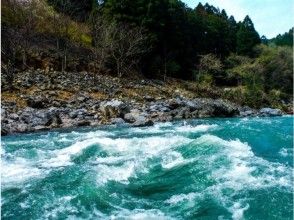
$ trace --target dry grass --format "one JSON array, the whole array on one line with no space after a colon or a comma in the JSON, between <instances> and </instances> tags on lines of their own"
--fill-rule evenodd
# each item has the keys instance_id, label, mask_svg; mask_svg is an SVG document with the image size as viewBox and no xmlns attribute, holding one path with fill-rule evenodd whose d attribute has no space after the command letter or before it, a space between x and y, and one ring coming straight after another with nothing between
<instances>
[{"instance_id":1,"label":"dry grass","mask_svg":"<svg viewBox=\"0 0 294 220\"><path fill-rule=\"evenodd\" d=\"M107 99L108 95L107 97L107 94L100 92L93 92L89 94L91 98L92 97L93 99L102 100Z\"/></svg>"},{"instance_id":2,"label":"dry grass","mask_svg":"<svg viewBox=\"0 0 294 220\"><path fill-rule=\"evenodd\" d=\"M17 107L19 108L23 108L27 107L27 105L26 101L22 98L21 98L19 93L15 92L10 92L4 91L6 92L2 92L1 97L1 101L5 100L7 102L15 102Z\"/></svg>"}]
</instances>

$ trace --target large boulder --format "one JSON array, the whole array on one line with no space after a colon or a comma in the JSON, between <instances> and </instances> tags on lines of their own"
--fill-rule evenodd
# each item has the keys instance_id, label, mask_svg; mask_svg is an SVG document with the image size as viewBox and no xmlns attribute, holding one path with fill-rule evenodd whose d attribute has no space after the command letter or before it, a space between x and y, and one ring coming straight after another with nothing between
<instances>
[{"instance_id":1,"label":"large boulder","mask_svg":"<svg viewBox=\"0 0 294 220\"><path fill-rule=\"evenodd\" d=\"M123 102L119 100L113 100L109 101L106 101L101 103L99 108L102 114L107 118L113 118L122 117L126 114L130 112L130 109L128 105Z\"/></svg>"},{"instance_id":2,"label":"large boulder","mask_svg":"<svg viewBox=\"0 0 294 220\"><path fill-rule=\"evenodd\" d=\"M140 118L140 114L139 110L135 109L132 110L132 111L124 115L124 120L129 123L134 123L138 118L139 116Z\"/></svg>"},{"instance_id":3,"label":"large boulder","mask_svg":"<svg viewBox=\"0 0 294 220\"><path fill-rule=\"evenodd\" d=\"M32 126L32 127L41 126L45 126L58 125L62 123L62 122L59 116L59 113L56 108L51 108L44 110L37 110L37 111L31 108L27 107L20 113L20 120L26 124L28 124Z\"/></svg>"},{"instance_id":4,"label":"large boulder","mask_svg":"<svg viewBox=\"0 0 294 220\"><path fill-rule=\"evenodd\" d=\"M260 116L280 116L284 113L279 109L267 108L262 108L261 110L260 108L259 114L260 112Z\"/></svg>"},{"instance_id":5,"label":"large boulder","mask_svg":"<svg viewBox=\"0 0 294 220\"><path fill-rule=\"evenodd\" d=\"M125 121L121 118L113 118L112 120L111 118L111 123L114 124L125 124Z\"/></svg>"},{"instance_id":6,"label":"large boulder","mask_svg":"<svg viewBox=\"0 0 294 220\"><path fill-rule=\"evenodd\" d=\"M153 121L143 116L138 116L140 117L137 117L136 121L132 124L134 127L138 127L151 126L154 124Z\"/></svg>"},{"instance_id":7,"label":"large boulder","mask_svg":"<svg viewBox=\"0 0 294 220\"><path fill-rule=\"evenodd\" d=\"M190 108L188 107L184 107L180 109L179 110L177 114L176 114L174 118L177 119L186 119L190 118L191 114L190 113Z\"/></svg>"},{"instance_id":8,"label":"large boulder","mask_svg":"<svg viewBox=\"0 0 294 220\"><path fill-rule=\"evenodd\" d=\"M170 109L173 110L185 105L184 101L179 98L174 98L176 99L171 99L167 101L167 104Z\"/></svg>"}]
</instances>

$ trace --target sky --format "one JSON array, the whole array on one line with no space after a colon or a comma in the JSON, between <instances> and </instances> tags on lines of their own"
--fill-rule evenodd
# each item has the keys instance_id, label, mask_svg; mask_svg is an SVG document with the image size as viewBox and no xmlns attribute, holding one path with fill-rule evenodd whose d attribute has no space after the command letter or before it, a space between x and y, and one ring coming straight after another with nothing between
<instances>
[{"instance_id":1,"label":"sky","mask_svg":"<svg viewBox=\"0 0 294 220\"><path fill-rule=\"evenodd\" d=\"M212 5L221 9L225 9L228 15L233 15L237 21L242 21L246 15L249 15L253 22L255 26L255 28L261 36L264 35L269 39L274 37L279 34L282 34L289 31L290 28L294 26L294 0L181 0L185 2L188 6L193 8L197 6L200 1L203 5L207 2Z\"/></svg>"}]
</instances>

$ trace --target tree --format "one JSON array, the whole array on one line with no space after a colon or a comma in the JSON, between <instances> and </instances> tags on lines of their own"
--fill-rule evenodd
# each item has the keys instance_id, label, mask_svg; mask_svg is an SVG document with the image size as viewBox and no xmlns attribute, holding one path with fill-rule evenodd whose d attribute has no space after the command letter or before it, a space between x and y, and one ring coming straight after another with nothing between
<instances>
[{"instance_id":1,"label":"tree","mask_svg":"<svg viewBox=\"0 0 294 220\"><path fill-rule=\"evenodd\" d=\"M94 9L96 7L97 7L100 2L101 1L93 0L47 0L48 3L53 6L56 11L65 15L69 16L73 19L79 21L85 21L89 18L91 13ZM68 5L65 8L64 5Z\"/></svg>"},{"instance_id":2,"label":"tree","mask_svg":"<svg viewBox=\"0 0 294 220\"><path fill-rule=\"evenodd\" d=\"M55 27L54 32L54 34L56 38L56 47L59 52L59 56L61 60L61 69L63 73L66 69L67 67L68 53L68 49L70 37L70 32L69 34L70 28L71 20L69 16L61 13L62 14L54 14L53 17L53 22ZM61 0L59 3L63 11L67 11L70 6L70 3L66 0Z\"/></svg>"},{"instance_id":3,"label":"tree","mask_svg":"<svg viewBox=\"0 0 294 220\"><path fill-rule=\"evenodd\" d=\"M108 62L110 55L110 49L112 38L114 36L112 36L115 31L115 25L112 21L112 23L107 22L105 19L104 20L98 12L96 12L91 15L90 20L90 21L92 36L93 52L95 57L94 68L95 66L94 75L94 81L92 82L96 83L96 72L98 73L102 73L105 71L107 62Z\"/></svg>"},{"instance_id":4,"label":"tree","mask_svg":"<svg viewBox=\"0 0 294 220\"><path fill-rule=\"evenodd\" d=\"M281 34L278 35L274 38L269 41L271 42L278 46L288 46L293 47L293 30L294 28L291 28L289 31L281 35Z\"/></svg>"},{"instance_id":5,"label":"tree","mask_svg":"<svg viewBox=\"0 0 294 220\"><path fill-rule=\"evenodd\" d=\"M209 83L215 82L220 76L220 75L223 71L223 66L220 60L213 54L209 54L201 56L200 62L198 70L199 70L198 80L201 81L204 79L204 81L207 81L208 78L210 82Z\"/></svg>"},{"instance_id":6,"label":"tree","mask_svg":"<svg viewBox=\"0 0 294 220\"><path fill-rule=\"evenodd\" d=\"M3 77L5 77L7 84L7 89L12 90L14 89L13 85L14 77L16 72L17 56L22 50L20 46L22 39L22 38L19 33L13 29L6 26L7 25L2 25L1 30L2 28L2 32L1 37L2 37L1 42L2 43L1 50L2 59L1 66ZM1 85L4 86L4 83ZM5 90L6 88L2 89Z\"/></svg>"},{"instance_id":7,"label":"tree","mask_svg":"<svg viewBox=\"0 0 294 220\"><path fill-rule=\"evenodd\" d=\"M248 15L247 15L244 20L240 25L240 27L237 33L237 53L243 55L254 56L253 49L256 45L260 43L260 39L258 34L255 29L254 26L253 22L251 20Z\"/></svg>"},{"instance_id":8,"label":"tree","mask_svg":"<svg viewBox=\"0 0 294 220\"><path fill-rule=\"evenodd\" d=\"M126 24L120 24L115 26L111 26L109 37L110 37L109 41L109 45L110 57L114 62L116 67L117 77L121 77L135 68L139 63L141 59L149 50L148 43L146 42L147 38L142 29L140 28L133 28Z\"/></svg>"}]
</instances>

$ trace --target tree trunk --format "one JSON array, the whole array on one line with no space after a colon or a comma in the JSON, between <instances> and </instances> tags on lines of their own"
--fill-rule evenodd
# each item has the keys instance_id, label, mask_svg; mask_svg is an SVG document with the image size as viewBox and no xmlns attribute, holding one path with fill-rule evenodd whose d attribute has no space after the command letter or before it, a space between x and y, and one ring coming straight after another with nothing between
<instances>
[{"instance_id":1,"label":"tree trunk","mask_svg":"<svg viewBox=\"0 0 294 220\"><path fill-rule=\"evenodd\" d=\"M24 49L22 55L22 59L23 69L27 68L26 67L26 52Z\"/></svg>"}]
</instances>

